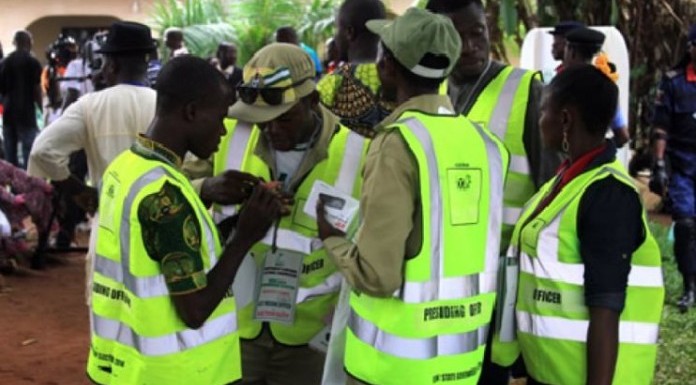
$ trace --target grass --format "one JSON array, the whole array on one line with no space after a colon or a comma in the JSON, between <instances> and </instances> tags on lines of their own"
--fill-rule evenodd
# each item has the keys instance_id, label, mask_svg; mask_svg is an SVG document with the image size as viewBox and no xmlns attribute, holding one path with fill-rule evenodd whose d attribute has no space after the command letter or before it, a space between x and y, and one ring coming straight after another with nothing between
<instances>
[{"instance_id":1,"label":"grass","mask_svg":"<svg viewBox=\"0 0 696 385\"><path fill-rule=\"evenodd\" d=\"M682 292L682 279L677 269L672 250L672 246L668 239L668 227L652 222L651 229L660 246L662 253L663 269L666 291L665 305L662 316L658 354L658 360L655 377L653 383L657 385L683 385L696 383L696 308L692 308L687 314L681 314L676 306L676 301Z\"/></svg>"}]
</instances>

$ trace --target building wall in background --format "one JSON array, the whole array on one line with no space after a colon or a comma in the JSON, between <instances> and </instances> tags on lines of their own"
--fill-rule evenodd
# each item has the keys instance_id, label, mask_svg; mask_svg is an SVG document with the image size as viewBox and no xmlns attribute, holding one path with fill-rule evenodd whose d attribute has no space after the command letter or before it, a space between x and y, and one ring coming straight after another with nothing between
<instances>
[{"instance_id":1,"label":"building wall in background","mask_svg":"<svg viewBox=\"0 0 696 385\"><path fill-rule=\"evenodd\" d=\"M19 1L9 0L0 1L0 5L4 5L3 10L0 14L0 42L6 55L13 50L12 37L15 31L22 29L28 29L34 36L34 46L33 51L39 60L45 63L45 51L48 45L56 39L62 28L77 27L92 27L107 26L116 20L128 20L142 22L147 22L149 10L154 0L23 0Z\"/></svg>"}]
</instances>

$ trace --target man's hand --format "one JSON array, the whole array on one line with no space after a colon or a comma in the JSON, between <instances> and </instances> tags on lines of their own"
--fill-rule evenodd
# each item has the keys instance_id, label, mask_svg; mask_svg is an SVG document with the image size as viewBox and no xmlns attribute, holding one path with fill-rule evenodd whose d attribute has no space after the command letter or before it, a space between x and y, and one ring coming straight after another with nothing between
<instances>
[{"instance_id":1,"label":"man's hand","mask_svg":"<svg viewBox=\"0 0 696 385\"><path fill-rule=\"evenodd\" d=\"M664 196L668 182L669 177L666 169L666 165L664 159L658 159L652 169L649 184L649 189L657 195Z\"/></svg>"},{"instance_id":2,"label":"man's hand","mask_svg":"<svg viewBox=\"0 0 696 385\"><path fill-rule=\"evenodd\" d=\"M319 198L316 209L317 221L319 237L322 241L329 237L333 236L340 237L345 237L345 233L335 228L330 224L326 218L326 212L325 208L326 202Z\"/></svg>"},{"instance_id":3,"label":"man's hand","mask_svg":"<svg viewBox=\"0 0 696 385\"><path fill-rule=\"evenodd\" d=\"M246 244L253 244L261 240L266 234L273 223L280 217L281 207L280 201L273 192L258 184L254 189L250 197L240 212L237 224L237 230L230 241L243 242Z\"/></svg>"},{"instance_id":4,"label":"man's hand","mask_svg":"<svg viewBox=\"0 0 696 385\"><path fill-rule=\"evenodd\" d=\"M249 198L254 188L260 181L260 179L250 174L234 170L227 170L219 175L205 179L201 187L201 198L203 201L216 203L226 205L235 204L239 204Z\"/></svg>"}]
</instances>

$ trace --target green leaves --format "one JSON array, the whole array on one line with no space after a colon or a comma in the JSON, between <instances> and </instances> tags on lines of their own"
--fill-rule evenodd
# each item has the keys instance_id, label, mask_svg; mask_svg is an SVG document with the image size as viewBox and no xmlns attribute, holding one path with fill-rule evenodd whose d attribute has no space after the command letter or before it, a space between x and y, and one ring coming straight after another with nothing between
<instances>
[{"instance_id":1,"label":"green leaves","mask_svg":"<svg viewBox=\"0 0 696 385\"><path fill-rule=\"evenodd\" d=\"M517 30L519 23L516 0L502 0L500 6L500 15L504 33L511 35L515 33Z\"/></svg>"},{"instance_id":2,"label":"green leaves","mask_svg":"<svg viewBox=\"0 0 696 385\"><path fill-rule=\"evenodd\" d=\"M326 40L334 34L334 14L340 0L163 0L156 0L151 14L153 27L161 36L168 27L179 27L184 29L186 45L192 54L203 57L213 55L219 42L232 41L238 45L239 64L243 65L257 51L265 45L273 41L273 35L276 29L283 26L293 26L297 30L301 41L314 48L320 47Z\"/></svg>"},{"instance_id":3,"label":"green leaves","mask_svg":"<svg viewBox=\"0 0 696 385\"><path fill-rule=\"evenodd\" d=\"M186 46L193 55L205 57L214 55L218 44L223 41L236 41L235 30L225 21L226 15L224 4L219 0L159 0L154 3L151 14L153 27L162 37L166 28L177 27L184 29L184 38Z\"/></svg>"}]
</instances>

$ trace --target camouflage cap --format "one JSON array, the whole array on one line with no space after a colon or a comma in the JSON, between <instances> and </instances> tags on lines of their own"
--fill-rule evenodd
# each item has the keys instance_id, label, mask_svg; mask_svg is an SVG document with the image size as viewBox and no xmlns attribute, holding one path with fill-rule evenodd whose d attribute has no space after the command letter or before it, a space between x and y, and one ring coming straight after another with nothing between
<instances>
[{"instance_id":1,"label":"camouflage cap","mask_svg":"<svg viewBox=\"0 0 696 385\"><path fill-rule=\"evenodd\" d=\"M237 89L240 98L229 110L228 115L233 118L253 123L259 123L271 121L291 109L301 99L310 94L316 89L314 64L308 54L298 46L282 43L274 43L266 46L256 53L243 69L243 82Z\"/></svg>"}]
</instances>

